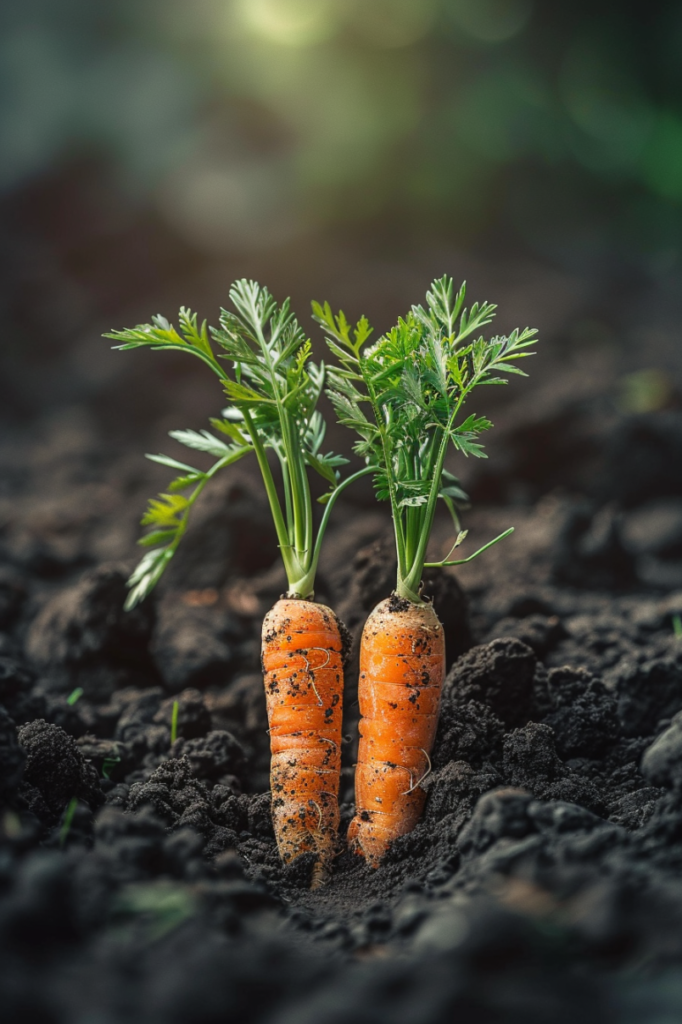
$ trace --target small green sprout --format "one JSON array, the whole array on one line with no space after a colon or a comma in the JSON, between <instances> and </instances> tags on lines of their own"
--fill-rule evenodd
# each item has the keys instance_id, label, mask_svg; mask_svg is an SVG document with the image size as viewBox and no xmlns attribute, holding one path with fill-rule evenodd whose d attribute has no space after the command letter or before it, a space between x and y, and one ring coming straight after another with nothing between
<instances>
[{"instance_id":1,"label":"small green sprout","mask_svg":"<svg viewBox=\"0 0 682 1024\"><path fill-rule=\"evenodd\" d=\"M117 764L121 763L121 758L117 756L113 756L104 758L102 766L102 775L106 780L110 780L110 774Z\"/></svg>"},{"instance_id":2,"label":"small green sprout","mask_svg":"<svg viewBox=\"0 0 682 1024\"><path fill-rule=\"evenodd\" d=\"M177 741L178 730L179 703L176 699L173 703L171 726L171 746Z\"/></svg>"},{"instance_id":3,"label":"small green sprout","mask_svg":"<svg viewBox=\"0 0 682 1024\"><path fill-rule=\"evenodd\" d=\"M682 618L678 612L672 616L672 625L674 634L677 640L682 639Z\"/></svg>"},{"instance_id":4,"label":"small green sprout","mask_svg":"<svg viewBox=\"0 0 682 1024\"><path fill-rule=\"evenodd\" d=\"M75 705L82 695L83 695L84 691L82 687L76 687L70 694L67 698L67 704L71 706Z\"/></svg>"},{"instance_id":5,"label":"small green sprout","mask_svg":"<svg viewBox=\"0 0 682 1024\"><path fill-rule=\"evenodd\" d=\"M149 941L154 941L159 939L196 913L197 905L195 896L187 886L163 880L154 882L130 884L124 887L115 899L113 907L114 927L122 938L131 936L130 929L136 925L143 928Z\"/></svg>"},{"instance_id":6,"label":"small green sprout","mask_svg":"<svg viewBox=\"0 0 682 1024\"><path fill-rule=\"evenodd\" d=\"M74 817L78 804L78 798L74 796L69 802L66 808L59 836L59 844L62 848L65 844L71 829Z\"/></svg>"}]
</instances>

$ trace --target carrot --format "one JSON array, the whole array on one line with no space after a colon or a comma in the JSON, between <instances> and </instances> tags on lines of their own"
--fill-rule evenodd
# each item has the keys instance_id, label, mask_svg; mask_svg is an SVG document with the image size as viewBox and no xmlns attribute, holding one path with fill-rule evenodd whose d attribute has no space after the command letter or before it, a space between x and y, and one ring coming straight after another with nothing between
<instances>
[{"instance_id":1,"label":"carrot","mask_svg":"<svg viewBox=\"0 0 682 1024\"><path fill-rule=\"evenodd\" d=\"M356 772L356 813L348 832L349 845L376 867L391 840L412 830L421 816L426 794L420 785L430 772L430 755L435 737L445 668L445 646L443 628L430 604L419 606L403 599L392 597L381 602L370 615L363 631L359 675L360 739Z\"/></svg>"},{"instance_id":2,"label":"carrot","mask_svg":"<svg viewBox=\"0 0 682 1024\"><path fill-rule=\"evenodd\" d=\"M349 846L376 868L392 841L412 830L422 812L427 794L422 785L430 771L430 756L436 732L445 660L444 632L432 606L421 597L421 577L425 566L454 566L470 560L513 531L507 530L467 558L454 560L449 557L464 540L467 532L460 529L458 508L467 497L443 464L450 444L466 456L485 457L478 436L493 425L484 417L458 418L465 401L477 385L507 383L499 374L522 373L514 363L527 354L537 332L527 329L485 341L478 329L492 320L496 306L486 302L464 309L465 285L455 294L451 277L434 281L426 297L426 308L415 306L399 324L371 346L364 347L371 329L363 316L353 331L342 312L334 316L329 305L313 304L314 317L325 329L330 349L342 365L329 371L330 395L340 421L360 435L354 449L374 468L374 484L378 499L390 501L396 544L398 568L395 595L379 604L367 619L361 640L359 690L360 738L355 790L356 812L348 831ZM451 552L439 563L425 561L438 499L446 503L457 532Z\"/></svg>"},{"instance_id":3,"label":"carrot","mask_svg":"<svg viewBox=\"0 0 682 1024\"><path fill-rule=\"evenodd\" d=\"M324 386L325 368L310 361L311 345L289 308L289 299L279 307L267 290L252 281L240 280L229 291L236 312L222 311L219 328L198 327L196 315L181 308L178 331L162 317L155 317L153 323L106 335L120 341L119 349L146 347L189 352L202 360L218 376L231 405L210 422L219 436L208 431L173 431L170 436L188 447L214 456L217 460L207 472L162 455L148 457L182 473L158 499L152 500L142 523L153 528L139 542L150 549L130 577L127 609L144 599L158 582L184 535L192 505L217 471L254 452L263 479L288 582L287 594L264 619L262 652L272 751L273 824L280 853L285 864L310 851L316 855L312 884L320 884L328 874L337 844L343 675L341 627L331 610L313 603L316 570L329 517L339 495L352 481L373 470L368 466L341 481L338 469L347 459L320 451L326 426L316 407ZM308 472L310 468L325 480L329 489L320 500L326 505L316 528ZM281 500L267 451L271 451L281 473ZM232 365L232 377L218 361L213 344L223 350L220 357Z\"/></svg>"},{"instance_id":4,"label":"carrot","mask_svg":"<svg viewBox=\"0 0 682 1024\"><path fill-rule=\"evenodd\" d=\"M338 795L340 774L343 671L343 642L339 622L331 609L309 601L280 599L264 618L262 656L271 747L271 782L274 826L281 858L287 864L305 851L318 855L312 882L318 884L326 879L330 864L337 852L337 836L339 821Z\"/></svg>"}]
</instances>

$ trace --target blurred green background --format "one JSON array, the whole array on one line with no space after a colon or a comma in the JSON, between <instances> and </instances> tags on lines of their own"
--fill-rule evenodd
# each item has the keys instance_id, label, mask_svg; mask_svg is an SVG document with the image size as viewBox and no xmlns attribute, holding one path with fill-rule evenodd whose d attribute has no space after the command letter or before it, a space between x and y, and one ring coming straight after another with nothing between
<instances>
[{"instance_id":1,"label":"blurred green background","mask_svg":"<svg viewBox=\"0 0 682 1024\"><path fill-rule=\"evenodd\" d=\"M100 333L188 304L214 320L234 276L257 276L280 298L289 293L306 324L310 298L329 299L353 316L366 312L381 331L443 271L471 280L472 296L501 302L500 329L530 322L578 358L632 341L623 371L676 368L680 249L682 232L682 3L602 0L544 3L537 0L105 0L5 0L0 5L0 295L4 327L0 358L0 419L37 418L52 407L87 405L100 421L130 429L171 412L203 419L210 397L183 360L154 370L165 386L150 389L148 363L111 354ZM659 342L651 339L651 307L655 304Z\"/></svg>"},{"instance_id":2,"label":"blurred green background","mask_svg":"<svg viewBox=\"0 0 682 1024\"><path fill-rule=\"evenodd\" d=\"M151 204L162 220L193 248L213 253L270 246L330 224L391 224L397 243L417 231L468 241L501 229L539 251L586 256L609 246L626 247L667 266L677 261L682 223L682 5L666 1L541 3L535 0L106 0L5 0L0 17L0 183L5 194L78 159L100 160L135 202Z\"/></svg>"},{"instance_id":3,"label":"blurred green background","mask_svg":"<svg viewBox=\"0 0 682 1024\"><path fill-rule=\"evenodd\" d=\"M233 279L251 276L291 302L320 358L326 354L320 332L309 318L310 299L327 300L354 318L366 313L378 333L388 328L444 272L468 283L468 299L500 304L494 331L537 326L542 340L528 380L489 390L473 410L491 415L490 461L452 460L474 502L531 503L556 487L585 495L600 477L599 461L613 429L629 416L679 416L682 405L682 2L663 0L306 0L0 0L0 537L35 514L37 544L49 547L48 567L79 562L86 521L96 524L101 501L119 534L85 559L130 556L147 496L167 484L167 472L143 459L143 452L164 451L184 461L187 452L167 435L172 428L203 428L223 404L221 389L198 361L170 354L113 352L102 334L189 306L215 325ZM328 406L328 448L349 453L351 434L336 424ZM348 501L372 502L368 481ZM665 419L650 447L671 428ZM26 490L28 513L15 497Z\"/></svg>"}]
</instances>

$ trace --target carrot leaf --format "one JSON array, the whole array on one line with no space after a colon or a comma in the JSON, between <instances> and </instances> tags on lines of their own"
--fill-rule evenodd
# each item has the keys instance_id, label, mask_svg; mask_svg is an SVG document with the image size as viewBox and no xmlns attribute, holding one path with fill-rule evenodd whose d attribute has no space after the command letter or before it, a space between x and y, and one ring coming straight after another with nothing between
<instances>
[{"instance_id":1,"label":"carrot leaf","mask_svg":"<svg viewBox=\"0 0 682 1024\"><path fill-rule=\"evenodd\" d=\"M165 317L155 316L151 323L108 334L123 350L142 347L189 352L203 360L218 375L230 405L209 422L215 431L173 430L170 437L189 448L213 456L218 461L206 472L161 454L148 457L181 473L161 495L151 500L142 522L152 529L139 542L149 549L130 578L127 607L132 607L149 594L160 578L186 530L190 510L206 484L218 470L254 451L262 474L292 595L311 596L321 543L335 499L350 482L368 471L364 469L341 482L339 470L348 460L322 449L326 426L316 407L326 385L326 367L311 360L311 344L291 310L289 299L279 305L265 287L243 278L230 287L231 310L223 309L216 329L198 322L197 315L181 307L177 330ZM342 339L338 351L359 352L371 331L366 320L352 335L350 326L340 319L336 325ZM322 498L325 508L316 532L308 472L317 473L330 488ZM267 450L272 451L281 471L281 490L277 488Z\"/></svg>"},{"instance_id":2,"label":"carrot leaf","mask_svg":"<svg viewBox=\"0 0 682 1024\"><path fill-rule=\"evenodd\" d=\"M472 414L460 419L462 408L477 386L506 384L508 374L526 375L516 364L536 341L536 330L527 328L487 339L479 331L493 320L497 306L486 301L465 307L466 289L465 283L455 292L453 280L447 275L433 282L426 296L426 304L413 306L408 314L373 344L366 344L372 329L364 316L352 328L342 311L335 315L328 304L313 303L313 317L324 329L330 351L339 363L328 368L328 394L340 422L358 435L353 451L365 460L373 475L376 496L391 503L398 553L398 593L418 603L420 580L438 498L446 503L459 532L458 511L468 501L457 480L443 468L449 445L466 456L487 458L479 436L493 426L486 417Z\"/></svg>"}]
</instances>

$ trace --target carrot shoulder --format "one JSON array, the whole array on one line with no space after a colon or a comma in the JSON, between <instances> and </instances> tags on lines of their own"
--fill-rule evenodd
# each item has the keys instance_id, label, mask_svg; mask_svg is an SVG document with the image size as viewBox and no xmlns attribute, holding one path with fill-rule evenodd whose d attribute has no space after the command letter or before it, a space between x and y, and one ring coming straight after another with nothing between
<instances>
[{"instance_id":1,"label":"carrot shoulder","mask_svg":"<svg viewBox=\"0 0 682 1024\"><path fill-rule=\"evenodd\" d=\"M323 882L336 853L339 820L338 797L340 774L343 674L343 643L338 620L330 608L310 601L284 598L278 601L264 619L262 638L262 656L271 748L271 779L273 822L280 856L286 864L307 851L318 856L312 883Z\"/></svg>"},{"instance_id":2,"label":"carrot shoulder","mask_svg":"<svg viewBox=\"0 0 682 1024\"><path fill-rule=\"evenodd\" d=\"M394 596L379 603L368 618L361 641L359 686L360 738L356 776L356 813L348 832L349 845L376 867L391 841L413 829L422 812L426 794L420 784L430 772L430 755L435 737L445 668L445 649L443 628L430 604L420 605Z\"/></svg>"}]
</instances>

